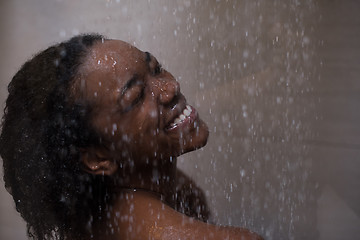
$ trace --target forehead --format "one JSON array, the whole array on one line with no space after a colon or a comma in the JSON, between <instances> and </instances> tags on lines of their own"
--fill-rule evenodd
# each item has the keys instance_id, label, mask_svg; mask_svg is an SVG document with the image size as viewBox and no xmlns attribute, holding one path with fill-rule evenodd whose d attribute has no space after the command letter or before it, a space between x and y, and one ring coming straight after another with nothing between
<instances>
[{"instance_id":1,"label":"forehead","mask_svg":"<svg viewBox=\"0 0 360 240\"><path fill-rule=\"evenodd\" d=\"M98 70L106 68L109 64L113 67L117 67L122 66L126 67L144 59L144 53L135 47L123 41L119 40L105 40L104 42L100 42L94 45L90 50L84 62L84 69L89 71L94 70ZM86 67L90 67L90 69L86 69Z\"/></svg>"},{"instance_id":2,"label":"forehead","mask_svg":"<svg viewBox=\"0 0 360 240\"><path fill-rule=\"evenodd\" d=\"M84 59L82 64L71 88L72 95L78 98L90 100L93 102L105 102L117 97L118 93L130 78L131 79L135 74L139 75L144 74L147 70L146 54L135 47L125 42L118 40L106 40L106 41L95 44Z\"/></svg>"},{"instance_id":3,"label":"forehead","mask_svg":"<svg viewBox=\"0 0 360 240\"><path fill-rule=\"evenodd\" d=\"M125 42L118 40L106 40L106 41L95 44L90 50L84 60L82 65L79 70L78 78L80 79L82 90L91 88L100 84L105 85L109 88L121 87L127 81L132 78L134 74L142 74L146 69L147 64L146 59L146 54L135 47Z\"/></svg>"}]
</instances>

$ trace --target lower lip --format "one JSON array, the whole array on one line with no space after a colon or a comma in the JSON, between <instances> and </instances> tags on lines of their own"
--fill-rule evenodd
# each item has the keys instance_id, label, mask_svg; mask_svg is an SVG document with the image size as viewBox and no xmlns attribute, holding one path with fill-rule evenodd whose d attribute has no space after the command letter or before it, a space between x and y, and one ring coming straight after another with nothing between
<instances>
[{"instance_id":1,"label":"lower lip","mask_svg":"<svg viewBox=\"0 0 360 240\"><path fill-rule=\"evenodd\" d=\"M169 132L173 131L176 131L180 129L184 129L193 126L194 123L198 116L196 109L189 105L190 106L192 111L191 111L190 115L186 117L183 121L173 127L168 128L165 130Z\"/></svg>"}]
</instances>

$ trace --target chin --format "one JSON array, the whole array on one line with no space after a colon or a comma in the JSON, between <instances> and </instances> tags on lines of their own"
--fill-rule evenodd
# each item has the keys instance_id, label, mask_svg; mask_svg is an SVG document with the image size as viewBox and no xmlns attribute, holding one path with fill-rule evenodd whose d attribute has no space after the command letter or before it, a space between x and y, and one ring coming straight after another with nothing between
<instances>
[{"instance_id":1,"label":"chin","mask_svg":"<svg viewBox=\"0 0 360 240\"><path fill-rule=\"evenodd\" d=\"M207 144L208 136L209 138L209 133L207 125L203 122L201 120L200 124L200 128L198 133L194 134L188 138L183 140L181 144L179 154L176 155L179 156L185 153L193 151L199 149L203 147Z\"/></svg>"}]
</instances>

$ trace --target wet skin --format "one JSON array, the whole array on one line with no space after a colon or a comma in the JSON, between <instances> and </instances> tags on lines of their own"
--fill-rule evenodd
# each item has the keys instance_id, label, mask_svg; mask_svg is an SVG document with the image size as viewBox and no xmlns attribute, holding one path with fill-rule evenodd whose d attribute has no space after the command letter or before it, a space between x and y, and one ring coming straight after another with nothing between
<instances>
[{"instance_id":1,"label":"wet skin","mask_svg":"<svg viewBox=\"0 0 360 240\"><path fill-rule=\"evenodd\" d=\"M102 139L102 145L82 150L81 160L84 164L84 170L94 174L108 175L116 179L120 179L117 186L113 186L113 193L118 196L104 218L104 221L94 223L93 229L94 239L254 239L262 239L245 229L222 227L211 225L186 216L176 211L172 208L175 204L176 174L176 157L184 153L200 148L206 144L208 136L208 129L206 125L199 117L195 109L187 106L185 97L181 94L179 84L172 75L161 67L155 58L150 54L142 51L124 42L116 40L106 40L102 43L96 44L85 59L71 89L75 101L86 101L92 108L90 123ZM186 107L190 111L182 121L177 120L177 124L173 124ZM114 233L109 236L104 236L104 232L114 231L108 226L117 226Z\"/></svg>"},{"instance_id":2,"label":"wet skin","mask_svg":"<svg viewBox=\"0 0 360 240\"><path fill-rule=\"evenodd\" d=\"M106 40L93 46L80 68L71 90L76 101L86 101L92 108L90 123L102 138L102 145L83 150L82 159L85 166L85 170L93 174L112 175L117 182L114 191L118 191L119 188L138 189L143 189L160 194L170 206L176 206L176 157L183 153L197 149L205 145L208 137L208 129L206 125L199 117L195 109L187 105L185 97L181 94L179 84L171 74L162 68L154 56L147 52L143 52L125 42L117 40ZM192 109L191 114L178 124L172 124L186 108Z\"/></svg>"},{"instance_id":3,"label":"wet skin","mask_svg":"<svg viewBox=\"0 0 360 240\"><path fill-rule=\"evenodd\" d=\"M194 108L192 115L180 124L174 127L169 126L183 111L187 105L185 97L180 93L180 85L172 75L161 67L157 60L150 53L144 52L122 41L116 40L108 40L94 46L86 59L74 86L93 107L93 113L91 121L94 127L104 140L106 149L112 149L113 158L120 159L124 161L130 160L139 165L151 161L168 159L204 146L208 137L208 130L206 125L198 116Z\"/></svg>"}]
</instances>

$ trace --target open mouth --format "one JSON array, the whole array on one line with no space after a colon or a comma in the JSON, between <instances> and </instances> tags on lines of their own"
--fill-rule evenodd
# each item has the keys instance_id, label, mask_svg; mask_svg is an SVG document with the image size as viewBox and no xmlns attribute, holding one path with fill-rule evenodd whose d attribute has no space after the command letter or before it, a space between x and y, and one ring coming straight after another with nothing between
<instances>
[{"instance_id":1,"label":"open mouth","mask_svg":"<svg viewBox=\"0 0 360 240\"><path fill-rule=\"evenodd\" d=\"M166 130L172 130L178 128L178 127L187 125L194 122L194 121L196 117L196 111L192 106L188 105L186 105L186 106L183 110L166 128Z\"/></svg>"}]
</instances>

